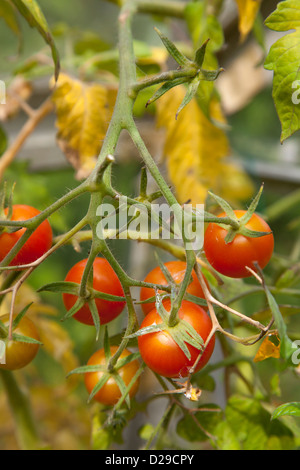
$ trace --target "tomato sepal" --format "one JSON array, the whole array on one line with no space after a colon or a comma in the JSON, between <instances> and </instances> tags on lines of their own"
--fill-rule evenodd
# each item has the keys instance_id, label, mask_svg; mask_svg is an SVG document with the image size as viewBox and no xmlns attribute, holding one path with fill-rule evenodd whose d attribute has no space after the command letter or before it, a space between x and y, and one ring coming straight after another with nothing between
<instances>
[{"instance_id":1,"label":"tomato sepal","mask_svg":"<svg viewBox=\"0 0 300 470\"><path fill-rule=\"evenodd\" d=\"M178 322L173 326L168 326L169 312L167 312L162 304L157 303L156 306L157 311L162 319L162 323L158 324L154 324L141 328L134 333L125 337L128 339L162 331L166 331L180 348L188 359L190 359L191 355L187 345L193 346L197 349L202 350L204 346L204 342L200 335L196 331L189 323L182 319L178 319Z\"/></svg>"},{"instance_id":2,"label":"tomato sepal","mask_svg":"<svg viewBox=\"0 0 300 470\"><path fill-rule=\"evenodd\" d=\"M15 333L13 333L12 336L12 340L16 342L27 343L41 345L43 345L44 344L40 341L30 337Z\"/></svg>"},{"instance_id":3,"label":"tomato sepal","mask_svg":"<svg viewBox=\"0 0 300 470\"><path fill-rule=\"evenodd\" d=\"M80 298L78 298L74 305L70 308L62 318L61 321L65 321L70 318L74 315L84 306L86 302L84 299Z\"/></svg>"},{"instance_id":4,"label":"tomato sepal","mask_svg":"<svg viewBox=\"0 0 300 470\"><path fill-rule=\"evenodd\" d=\"M38 289L37 292L53 292L58 293L56 292L67 293L77 295L78 295L79 285L76 283L64 281L58 281L52 283L46 284Z\"/></svg>"},{"instance_id":5,"label":"tomato sepal","mask_svg":"<svg viewBox=\"0 0 300 470\"><path fill-rule=\"evenodd\" d=\"M88 301L88 306L91 313L96 331L96 340L98 340L100 332L100 320L96 303L94 299L92 299Z\"/></svg>"},{"instance_id":6,"label":"tomato sepal","mask_svg":"<svg viewBox=\"0 0 300 470\"><path fill-rule=\"evenodd\" d=\"M249 207L245 213L241 218L238 218L234 210L227 201L211 192L208 192L209 195L215 199L215 200L222 209L229 219L227 224L222 217L215 221L207 220L210 222L215 223L221 227L228 231L228 232L225 238L225 244L228 244L232 242L238 234L242 235L249 238L259 238L263 236L270 235L273 231L264 232L266 231L258 231L252 230L246 227L246 224L249 222L256 210L262 194L263 188L263 183L258 192L252 201ZM212 218L208 213L208 219Z\"/></svg>"}]
</instances>

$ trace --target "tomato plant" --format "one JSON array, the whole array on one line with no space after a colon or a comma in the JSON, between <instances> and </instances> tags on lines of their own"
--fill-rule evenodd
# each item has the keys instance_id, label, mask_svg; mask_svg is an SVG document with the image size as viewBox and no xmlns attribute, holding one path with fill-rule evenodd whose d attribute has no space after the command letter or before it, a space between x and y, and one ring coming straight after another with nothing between
<instances>
[{"instance_id":1,"label":"tomato plant","mask_svg":"<svg viewBox=\"0 0 300 470\"><path fill-rule=\"evenodd\" d=\"M53 236L52 229L47 219L38 226L14 258L10 264L13 265L22 265L29 264L37 260L51 248ZM21 228L18 230L10 233L6 231L2 232L0 236L0 261L2 261L22 236L26 230L25 228ZM15 204L12 208L11 221L24 221L32 218L40 214L40 211L31 206L23 204ZM8 215L8 209L5 209L5 214Z\"/></svg>"},{"instance_id":2,"label":"tomato plant","mask_svg":"<svg viewBox=\"0 0 300 470\"><path fill-rule=\"evenodd\" d=\"M268 224L257 214L253 214L245 226L248 229L259 232L265 232L269 234L257 237L248 237L242 234L237 233L232 241L227 243L225 239L228 231L216 223L209 224L206 230L204 240L204 251L208 261L218 272L229 277L238 278L250 277L253 274L246 268L248 267L255 271L255 263L257 263L262 270L267 265L271 258L274 248L274 237ZM246 211L240 210L233 211L239 220L246 214ZM226 213L221 213L218 217L224 217Z\"/></svg>"},{"instance_id":3,"label":"tomato plant","mask_svg":"<svg viewBox=\"0 0 300 470\"><path fill-rule=\"evenodd\" d=\"M165 263L165 267L176 284L179 284L183 281L186 269L186 263L182 261L171 261ZM160 267L156 266L145 278L144 281L147 282L160 285L168 285L169 283ZM204 294L200 283L194 270L192 272L192 277L191 281L188 286L186 292L197 297L204 298ZM155 290L147 287L142 287L140 294L140 300L144 302L151 298L155 296ZM155 306L155 302L149 302L141 304L143 311L145 315L151 311ZM158 289L158 293L162 293L164 292Z\"/></svg>"},{"instance_id":4,"label":"tomato plant","mask_svg":"<svg viewBox=\"0 0 300 470\"><path fill-rule=\"evenodd\" d=\"M130 383L139 369L140 365L138 360L133 360L120 367L116 367L110 374L107 374L107 380L92 398L102 404L111 406L117 403L122 396L122 385L120 385L120 379L123 383L123 387L127 387ZM104 347L94 353L87 362L87 366L102 366L103 369L96 372L86 372L84 378L86 389L90 395L106 372L106 368L109 358L106 357ZM137 393L139 386L139 378L133 384L128 393L131 398ZM127 358L132 354L129 350L125 349L120 356L119 360ZM112 346L110 349L110 356L114 355L118 350L117 346Z\"/></svg>"},{"instance_id":5,"label":"tomato plant","mask_svg":"<svg viewBox=\"0 0 300 470\"><path fill-rule=\"evenodd\" d=\"M95 258L93 265L93 288L98 291L108 294L119 296L124 296L121 284L116 274L106 259L102 258ZM120 315L124 308L126 302L119 302L100 299L95 300L101 324L105 324L113 320ZM79 284L81 283L82 278L87 261L87 259L80 261L73 266L68 273L65 279L66 282L73 282ZM73 317L78 321L84 324L90 325L94 324L92 315L89 308L88 304L86 304L77 311ZM71 294L63 294L63 298L64 304L67 310L71 309L76 302L77 298Z\"/></svg>"},{"instance_id":6,"label":"tomato plant","mask_svg":"<svg viewBox=\"0 0 300 470\"><path fill-rule=\"evenodd\" d=\"M13 335L22 335L17 340L13 336L12 339L5 338L5 363L0 365L0 369L12 371L24 368L26 366L33 361L38 352L40 338L38 330L33 321L25 315L20 321L14 330ZM0 320L4 326L8 327L10 315L8 314L0 317ZM27 342L26 338L37 341L35 342ZM22 337L27 337L22 340Z\"/></svg>"},{"instance_id":7,"label":"tomato plant","mask_svg":"<svg viewBox=\"0 0 300 470\"><path fill-rule=\"evenodd\" d=\"M140 352L143 359L150 369L162 376L167 377L185 377L189 374L189 370L194 364L200 354L200 350L190 345L188 347L191 357L187 357L174 340L168 331L157 331L159 332L148 333L138 337L138 343ZM178 312L179 319L189 323L201 337L204 344L212 329L212 324L209 315L199 306L190 302L183 301L181 307ZM213 336L210 340L196 366L196 372L204 367L209 360L213 352L215 344L215 337ZM153 324L158 325L163 322L156 308L146 315L141 325L141 329L148 327ZM165 305L166 309L170 309L170 303Z\"/></svg>"}]
</instances>

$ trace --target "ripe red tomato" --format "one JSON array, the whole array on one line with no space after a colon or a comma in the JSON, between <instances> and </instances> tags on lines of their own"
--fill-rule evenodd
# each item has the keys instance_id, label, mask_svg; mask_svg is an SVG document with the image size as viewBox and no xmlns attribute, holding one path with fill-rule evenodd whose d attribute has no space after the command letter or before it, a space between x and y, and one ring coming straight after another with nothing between
<instances>
[{"instance_id":1,"label":"ripe red tomato","mask_svg":"<svg viewBox=\"0 0 300 470\"><path fill-rule=\"evenodd\" d=\"M30 343L10 340L6 342L5 351L5 364L0 364L0 369L13 371L24 367L30 363L35 357L39 349L39 344L35 343ZM19 323L17 327L13 332L14 333L29 337L38 341L40 340L38 331L34 323L28 317L24 316ZM7 327L9 323L9 313L0 317L1 322Z\"/></svg>"},{"instance_id":2,"label":"ripe red tomato","mask_svg":"<svg viewBox=\"0 0 300 470\"><path fill-rule=\"evenodd\" d=\"M124 297L124 293L120 282L116 274L106 259L102 258L96 258L93 265L93 288L98 291L109 294ZM95 299L96 304L98 311L101 324L105 324L113 320L121 313L125 306L125 302L117 301L111 301L100 299ZM73 266L68 273L65 279L68 282L72 282L80 284L87 261L87 259L80 261ZM94 325L93 319L88 304L85 304L73 317L78 321L87 325ZM77 301L77 295L63 293L63 301L67 310L70 310Z\"/></svg>"},{"instance_id":3,"label":"ripe red tomato","mask_svg":"<svg viewBox=\"0 0 300 470\"><path fill-rule=\"evenodd\" d=\"M177 260L165 263L165 266L176 283L179 284L183 281L186 269L186 262ZM162 271L158 265L148 274L144 280L146 282L163 285L169 285ZM204 298L204 294L202 288L195 271L193 269L192 274L192 280L187 289L187 293L196 296L200 298ZM144 301L151 298L155 296L155 292L154 289L143 287L140 293L140 300ZM155 308L155 301L154 302L141 304L143 312L146 315ZM158 291L159 293L163 293L163 291Z\"/></svg>"},{"instance_id":4,"label":"ripe red tomato","mask_svg":"<svg viewBox=\"0 0 300 470\"><path fill-rule=\"evenodd\" d=\"M28 264L34 262L49 250L52 245L53 236L51 227L49 222L46 220L40 224L20 250L10 264L13 265L19 265ZM22 228L13 233L9 233L3 232L0 236L0 261L2 261L21 237L26 230L25 228ZM33 207L26 205L14 205L11 220L18 221L31 219L32 218L41 212ZM5 212L7 215L8 211L6 208Z\"/></svg>"},{"instance_id":5,"label":"ripe red tomato","mask_svg":"<svg viewBox=\"0 0 300 470\"><path fill-rule=\"evenodd\" d=\"M122 396L120 389L112 375L97 393L94 397L94 400L105 405L115 405ZM138 360L133 360L116 371L122 379L127 387L139 368L139 364ZM105 372L99 371L97 372L87 372L84 378L87 391L90 394ZM100 349L94 353L88 361L87 365L100 365L105 366L106 362L104 349ZM139 378L134 383L129 392L131 398L137 393L139 385ZM125 349L120 356L120 359L124 358L131 354L130 350ZM116 352L118 347L113 345L110 349L112 357Z\"/></svg>"},{"instance_id":6,"label":"ripe red tomato","mask_svg":"<svg viewBox=\"0 0 300 470\"><path fill-rule=\"evenodd\" d=\"M243 278L251 276L251 273L246 269L246 265L255 271L254 262L257 262L262 270L267 265L272 255L274 247L274 238L272 233L258 238L252 238L237 234L233 241L229 243L225 244L225 238L227 234L227 230L214 223L210 223L207 228L204 238L204 251L208 261L216 271L224 275L234 278ZM246 225L246 228L256 231L271 232L269 225L257 214L253 214L250 220ZM235 213L239 219L247 212L243 210L236 210ZM223 217L227 214L223 213L218 216Z\"/></svg>"},{"instance_id":7,"label":"ripe red tomato","mask_svg":"<svg viewBox=\"0 0 300 470\"><path fill-rule=\"evenodd\" d=\"M138 337L138 342L139 350L144 361L150 369L162 376L173 378L186 377L199 355L199 350L193 346L187 345L192 357L188 359L182 350L167 331L160 331L142 335ZM190 324L202 338L205 343L212 329L212 323L210 318L206 311L199 306L190 302L183 301L180 309L178 313L180 319L184 320ZM212 336L196 367L196 371L202 369L208 362L213 352L215 344L215 336ZM139 329L155 324L160 324L162 320L155 307L144 319ZM166 310L170 310L171 303L165 305Z\"/></svg>"}]
</instances>

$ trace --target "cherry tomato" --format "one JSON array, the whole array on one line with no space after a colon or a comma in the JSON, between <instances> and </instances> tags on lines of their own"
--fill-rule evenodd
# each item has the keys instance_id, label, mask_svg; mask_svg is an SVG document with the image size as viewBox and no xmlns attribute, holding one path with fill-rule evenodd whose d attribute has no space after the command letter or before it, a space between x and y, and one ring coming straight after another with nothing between
<instances>
[{"instance_id":1,"label":"cherry tomato","mask_svg":"<svg viewBox=\"0 0 300 470\"><path fill-rule=\"evenodd\" d=\"M113 376L111 376L94 397L94 400L106 405L112 405L116 404L122 395L119 387ZM116 371L122 379L125 385L128 386L134 376L139 368L139 364L138 360L133 360ZM87 372L84 379L86 388L89 394L90 394L105 372L99 371L97 372ZM94 353L88 361L87 365L100 365L105 366L106 362L104 349L100 349ZM131 398L137 393L139 385L139 378L134 383L129 392ZM130 350L125 349L120 356L120 359L124 358L131 354ZM117 346L111 346L110 351L112 356L117 352Z\"/></svg>"},{"instance_id":2,"label":"cherry tomato","mask_svg":"<svg viewBox=\"0 0 300 470\"><path fill-rule=\"evenodd\" d=\"M267 265L272 255L274 247L274 238L272 233L256 238L252 238L237 234L232 242L225 244L225 238L227 234L227 230L214 223L210 223L207 228L204 239L204 251L207 259L214 269L220 273L229 277L236 278L244 278L252 275L246 268L247 266L255 270L254 262L257 262L262 270ZM269 225L257 214L253 214L249 222L246 224L246 228L256 231L271 232ZM243 210L236 210L235 213L239 219L247 212ZM218 216L223 217L227 214L223 213Z\"/></svg>"},{"instance_id":3,"label":"cherry tomato","mask_svg":"<svg viewBox=\"0 0 300 470\"><path fill-rule=\"evenodd\" d=\"M186 262L177 260L165 263L165 266L176 283L179 284L183 281L186 269ZM148 274L144 280L146 282L163 285L168 285L168 282L159 266L157 266ZM192 274L192 280L187 289L187 293L196 296L200 298L204 298L204 294L202 288L195 271L193 269ZM155 290L150 288L142 287L140 295L140 300L144 301L155 296ZM155 308L155 301L154 302L141 304L143 312L146 315ZM159 293L163 293L163 291L158 291Z\"/></svg>"},{"instance_id":4,"label":"cherry tomato","mask_svg":"<svg viewBox=\"0 0 300 470\"><path fill-rule=\"evenodd\" d=\"M10 264L13 265L19 265L28 264L34 262L49 250L52 245L53 236L51 227L49 222L46 220L41 223L26 242ZM22 228L17 231L12 233L3 232L0 236L0 261L2 261L21 237L27 229ZM41 212L33 207L26 205L14 205L11 220L18 221L31 219ZM6 208L5 212L7 215L8 211Z\"/></svg>"},{"instance_id":5,"label":"cherry tomato","mask_svg":"<svg viewBox=\"0 0 300 470\"><path fill-rule=\"evenodd\" d=\"M120 282L116 274L106 259L102 258L96 258L93 265L93 288L98 291L109 294L124 297L124 293ZM101 324L105 324L113 320L123 311L126 302L116 301L111 301L100 299L95 299ZM80 261L73 266L68 273L65 279L68 282L72 282L80 284L87 261L87 259ZM94 325L93 319L87 302L73 317L78 321L87 325ZM77 301L77 295L63 293L63 301L67 310L70 310Z\"/></svg>"},{"instance_id":6,"label":"cherry tomato","mask_svg":"<svg viewBox=\"0 0 300 470\"><path fill-rule=\"evenodd\" d=\"M39 344L10 340L6 342L5 351L5 364L0 364L0 369L9 370L11 371L23 368L31 362L35 357L39 349ZM19 323L17 327L13 332L33 339L38 341L40 340L38 331L34 323L26 316L24 316ZM1 322L7 327L9 323L9 313L0 317Z\"/></svg>"},{"instance_id":7,"label":"cherry tomato","mask_svg":"<svg viewBox=\"0 0 300 470\"><path fill-rule=\"evenodd\" d=\"M138 344L140 353L144 361L150 369L162 376L173 378L186 377L199 355L199 350L193 346L187 345L192 357L189 360L178 345L167 331L159 331L138 336ZM212 329L212 323L210 318L206 311L199 306L190 302L183 301L180 309L178 313L179 318L189 323L202 338L205 343ZM203 368L209 360L213 352L215 344L215 336L213 335L201 357L196 367L195 373ZM140 329L156 324L162 323L161 317L155 308L146 316L141 325ZM170 310L171 304L165 303L166 310Z\"/></svg>"}]
</instances>

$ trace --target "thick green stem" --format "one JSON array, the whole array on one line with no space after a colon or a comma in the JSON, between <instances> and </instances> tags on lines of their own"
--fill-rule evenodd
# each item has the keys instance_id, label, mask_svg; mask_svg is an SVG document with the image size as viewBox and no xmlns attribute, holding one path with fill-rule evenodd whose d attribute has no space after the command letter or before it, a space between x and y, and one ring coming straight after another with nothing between
<instances>
[{"instance_id":1,"label":"thick green stem","mask_svg":"<svg viewBox=\"0 0 300 470\"><path fill-rule=\"evenodd\" d=\"M42 449L43 445L37 432L36 426L33 418L28 398L24 392L20 388L12 372L8 371L0 371L1 376L13 416L15 422L16 432L16 437L21 450L37 450Z\"/></svg>"}]
</instances>

